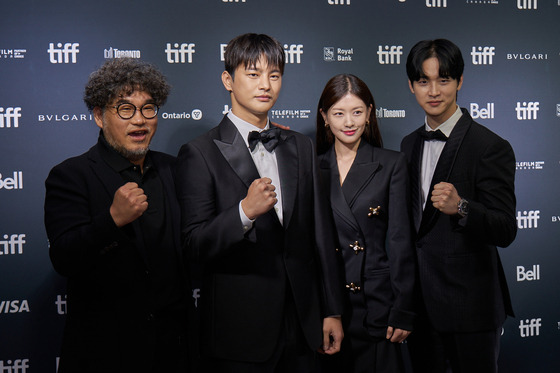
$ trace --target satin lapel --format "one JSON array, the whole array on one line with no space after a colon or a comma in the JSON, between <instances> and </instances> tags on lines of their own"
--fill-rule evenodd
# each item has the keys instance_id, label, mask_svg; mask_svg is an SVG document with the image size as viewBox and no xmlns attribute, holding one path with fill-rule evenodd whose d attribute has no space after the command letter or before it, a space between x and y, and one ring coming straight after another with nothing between
<instances>
[{"instance_id":1,"label":"satin lapel","mask_svg":"<svg viewBox=\"0 0 560 373\"><path fill-rule=\"evenodd\" d=\"M463 111L463 115L455 126L446 143L439 158L430 186L430 194L433 189L434 185L440 182L448 182L450 173L453 168L459 148L463 140L465 135L470 127L472 119L469 114ZM435 220L434 219L439 211L434 208L428 197L428 200L425 207L419 232L419 236L424 232L429 230Z\"/></svg>"},{"instance_id":2,"label":"satin lapel","mask_svg":"<svg viewBox=\"0 0 560 373\"><path fill-rule=\"evenodd\" d=\"M172 225L173 239L176 248L180 257L183 257L179 238L180 236L180 219L178 219L180 213L176 199L175 181L169 164L163 164L159 162L159 158L154 157L152 158L159 176L163 184L165 201L166 217L167 221L171 221Z\"/></svg>"},{"instance_id":3,"label":"satin lapel","mask_svg":"<svg viewBox=\"0 0 560 373\"><path fill-rule=\"evenodd\" d=\"M298 185L298 172L299 162L298 151L295 137L288 132L282 131L279 143L275 150L278 166L278 170L281 184L282 202L283 225L286 229L289 225L289 224L294 208Z\"/></svg>"},{"instance_id":4,"label":"satin lapel","mask_svg":"<svg viewBox=\"0 0 560 373\"><path fill-rule=\"evenodd\" d=\"M413 146L410 167L411 193L412 212L413 216L415 230L418 232L421 222L423 213L422 202L421 173L421 165L423 150L423 146L424 142L422 137L417 134ZM421 126L416 132L423 130L425 126Z\"/></svg>"},{"instance_id":5,"label":"satin lapel","mask_svg":"<svg viewBox=\"0 0 560 373\"><path fill-rule=\"evenodd\" d=\"M226 117L225 117L219 125L219 139L214 139L214 142L226 160L238 176L248 188L252 182L260 177L252 158L245 143L235 125Z\"/></svg>"},{"instance_id":6,"label":"satin lapel","mask_svg":"<svg viewBox=\"0 0 560 373\"><path fill-rule=\"evenodd\" d=\"M348 173L342 186L342 190L349 207L353 206L355 199L360 193L360 192L370 181L374 177L375 173L379 166L379 162L373 160L374 147L362 140L358 149L356 157Z\"/></svg>"},{"instance_id":7,"label":"satin lapel","mask_svg":"<svg viewBox=\"0 0 560 373\"><path fill-rule=\"evenodd\" d=\"M330 188L330 194L331 208L333 209L333 213L338 216L348 224L356 231L359 231L359 226L344 195L340 182L340 177L336 160L335 152L332 146L321 159L320 167L322 174L326 176L324 180L328 180Z\"/></svg>"},{"instance_id":8,"label":"satin lapel","mask_svg":"<svg viewBox=\"0 0 560 373\"><path fill-rule=\"evenodd\" d=\"M90 151L89 158L91 162L90 165L100 182L103 185L111 200L113 200L116 191L125 184L125 182L122 177L107 164L101 157L98 150L98 145ZM135 233L133 237L139 239L132 239L146 265L148 265L146 248L144 244L143 235L138 219L129 224Z\"/></svg>"}]
</instances>

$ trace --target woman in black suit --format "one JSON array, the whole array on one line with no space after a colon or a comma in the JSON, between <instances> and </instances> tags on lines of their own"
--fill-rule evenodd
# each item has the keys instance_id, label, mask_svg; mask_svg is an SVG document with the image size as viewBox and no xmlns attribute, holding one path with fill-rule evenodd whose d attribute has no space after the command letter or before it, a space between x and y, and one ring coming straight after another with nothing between
<instances>
[{"instance_id":1,"label":"woman in black suit","mask_svg":"<svg viewBox=\"0 0 560 373\"><path fill-rule=\"evenodd\" d=\"M402 343L412 331L414 317L413 296L416 267L411 234L408 176L405 154L382 148L382 141L376 119L374 99L366 84L354 75L342 74L333 77L326 85L319 101L317 116L317 148L323 181L329 193L338 236L338 246L346 291L344 312L342 318L346 333L339 355L325 357L323 371L366 372L404 372Z\"/></svg>"}]
</instances>

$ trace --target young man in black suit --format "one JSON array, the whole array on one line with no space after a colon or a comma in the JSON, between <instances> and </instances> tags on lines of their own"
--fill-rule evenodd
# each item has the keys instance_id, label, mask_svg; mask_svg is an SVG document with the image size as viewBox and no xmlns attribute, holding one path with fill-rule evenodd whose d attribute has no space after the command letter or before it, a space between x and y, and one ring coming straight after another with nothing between
<instances>
[{"instance_id":1,"label":"young man in black suit","mask_svg":"<svg viewBox=\"0 0 560 373\"><path fill-rule=\"evenodd\" d=\"M445 373L446 359L454 372L496 372L502 326L507 315L513 315L507 284L496 246L506 247L514 240L516 233L514 182L515 156L509 143L485 127L473 121L467 110L459 108L456 102L457 94L463 83L463 60L459 48L447 39L421 41L414 46L408 56L406 65L410 88L426 115L425 124L402 140L401 148L407 155L410 169L413 219L416 230L416 249L418 258L421 293L422 317L409 341L415 372Z\"/></svg>"},{"instance_id":2,"label":"young man in black suit","mask_svg":"<svg viewBox=\"0 0 560 373\"><path fill-rule=\"evenodd\" d=\"M231 372L313 372L314 352L319 349L328 354L338 352L343 335L340 319L341 284L337 270L331 217L328 202L319 187L317 166L311 139L296 132L270 127L268 113L279 96L286 56L280 43L267 35L245 34L231 40L225 51L225 69L221 79L231 98L231 109L218 126L182 147L179 153L178 190L182 216L183 245L203 267L203 282L200 301L202 320L202 350L209 358L210 371Z\"/></svg>"},{"instance_id":3,"label":"young man in black suit","mask_svg":"<svg viewBox=\"0 0 560 373\"><path fill-rule=\"evenodd\" d=\"M131 59L117 59L108 61L91 75L85 90L84 100L101 130L97 144L84 154L68 159L52 169L46 181L45 224L50 244L50 256L55 270L68 279L67 299L68 311L58 372L96 373L103 372L185 372L187 368L186 325L189 288L183 268L180 246L180 220L174 181L174 157L148 149L157 128L157 111L164 104L170 90L164 76L151 65Z\"/></svg>"}]
</instances>

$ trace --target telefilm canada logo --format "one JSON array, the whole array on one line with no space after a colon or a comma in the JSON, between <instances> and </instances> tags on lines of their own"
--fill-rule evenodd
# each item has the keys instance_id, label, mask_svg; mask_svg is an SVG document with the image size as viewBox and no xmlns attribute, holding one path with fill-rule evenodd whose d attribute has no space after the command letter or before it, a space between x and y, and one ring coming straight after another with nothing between
<instances>
[{"instance_id":1,"label":"telefilm canada logo","mask_svg":"<svg viewBox=\"0 0 560 373\"><path fill-rule=\"evenodd\" d=\"M540 170L544 169L545 161L516 161L516 170Z\"/></svg>"},{"instance_id":2,"label":"telefilm canada logo","mask_svg":"<svg viewBox=\"0 0 560 373\"><path fill-rule=\"evenodd\" d=\"M122 58L129 58L140 59L141 57L141 51L139 50L124 50L111 47L107 48L109 49L104 49L104 57L105 59Z\"/></svg>"},{"instance_id":3,"label":"telefilm canada logo","mask_svg":"<svg viewBox=\"0 0 560 373\"><path fill-rule=\"evenodd\" d=\"M195 43L188 43L167 43L165 51L167 58L167 62L171 64L179 64L192 63L195 52Z\"/></svg>"},{"instance_id":4,"label":"telefilm canada logo","mask_svg":"<svg viewBox=\"0 0 560 373\"><path fill-rule=\"evenodd\" d=\"M195 109L190 112L165 112L161 113L161 118L164 119L169 119L173 120L180 119L189 119L198 120L202 119L203 115L203 111L199 109Z\"/></svg>"},{"instance_id":5,"label":"telefilm canada logo","mask_svg":"<svg viewBox=\"0 0 560 373\"><path fill-rule=\"evenodd\" d=\"M309 119L312 110L306 109L274 109L270 111L271 119Z\"/></svg>"},{"instance_id":6,"label":"telefilm canada logo","mask_svg":"<svg viewBox=\"0 0 560 373\"><path fill-rule=\"evenodd\" d=\"M0 128L19 128L19 119L22 116L21 111L22 107L0 107Z\"/></svg>"},{"instance_id":7,"label":"telefilm canada logo","mask_svg":"<svg viewBox=\"0 0 560 373\"><path fill-rule=\"evenodd\" d=\"M376 117L379 118L405 118L406 116L406 111L403 109L389 109L381 107L375 109L376 111Z\"/></svg>"},{"instance_id":8,"label":"telefilm canada logo","mask_svg":"<svg viewBox=\"0 0 560 373\"><path fill-rule=\"evenodd\" d=\"M53 43L49 43L49 48L46 50L49 55L49 59L50 63L55 64L66 64L70 63L74 64L77 63L77 56L79 52L79 43L70 42L64 43L58 42L60 43Z\"/></svg>"},{"instance_id":9,"label":"telefilm canada logo","mask_svg":"<svg viewBox=\"0 0 560 373\"><path fill-rule=\"evenodd\" d=\"M26 242L25 240L26 234L5 234L2 236L3 240L0 240L0 256L11 255L19 255L23 254L23 247Z\"/></svg>"},{"instance_id":10,"label":"telefilm canada logo","mask_svg":"<svg viewBox=\"0 0 560 373\"><path fill-rule=\"evenodd\" d=\"M329 62L351 62L354 55L354 48L324 47L323 50L323 57L324 61Z\"/></svg>"},{"instance_id":11,"label":"telefilm canada logo","mask_svg":"<svg viewBox=\"0 0 560 373\"><path fill-rule=\"evenodd\" d=\"M0 172L0 189L11 190L23 190L23 171L14 171L10 176L12 177L7 177Z\"/></svg>"},{"instance_id":12,"label":"telefilm canada logo","mask_svg":"<svg viewBox=\"0 0 560 373\"><path fill-rule=\"evenodd\" d=\"M27 49L0 49L0 60L13 59L21 59L25 58L25 54L27 53Z\"/></svg>"}]
</instances>

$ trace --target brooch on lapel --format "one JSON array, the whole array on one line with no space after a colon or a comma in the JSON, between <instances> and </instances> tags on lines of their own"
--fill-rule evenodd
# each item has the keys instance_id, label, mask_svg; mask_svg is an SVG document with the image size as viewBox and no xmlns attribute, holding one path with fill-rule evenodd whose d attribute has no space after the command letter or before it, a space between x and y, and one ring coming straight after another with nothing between
<instances>
[{"instance_id":1,"label":"brooch on lapel","mask_svg":"<svg viewBox=\"0 0 560 373\"><path fill-rule=\"evenodd\" d=\"M369 210L368 217L373 217L375 215L379 215L381 211L381 207L379 206L375 207L377 208L369 207Z\"/></svg>"}]
</instances>

